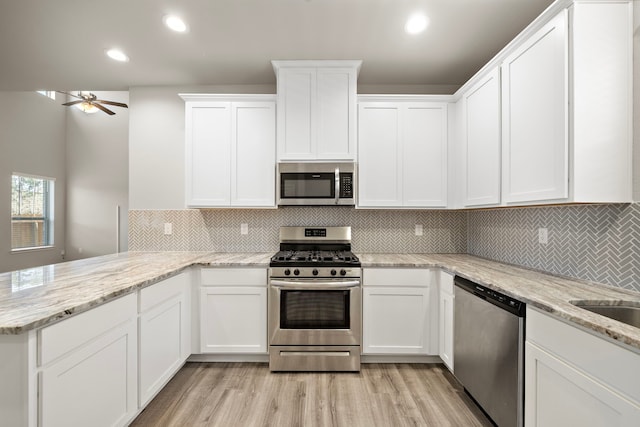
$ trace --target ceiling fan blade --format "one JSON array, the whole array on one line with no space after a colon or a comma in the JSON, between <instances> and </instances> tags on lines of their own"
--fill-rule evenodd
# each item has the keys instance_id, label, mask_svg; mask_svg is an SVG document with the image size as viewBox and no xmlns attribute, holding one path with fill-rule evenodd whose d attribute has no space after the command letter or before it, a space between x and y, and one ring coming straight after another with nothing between
<instances>
[{"instance_id":1,"label":"ceiling fan blade","mask_svg":"<svg viewBox=\"0 0 640 427\"><path fill-rule=\"evenodd\" d=\"M91 105L92 105L106 113L110 115L115 115L115 112L112 111L97 103L91 103Z\"/></svg>"},{"instance_id":2,"label":"ceiling fan blade","mask_svg":"<svg viewBox=\"0 0 640 427\"><path fill-rule=\"evenodd\" d=\"M128 108L128 105L123 103L111 101L103 100L96 100L93 102L98 102L104 104L116 106L126 108Z\"/></svg>"},{"instance_id":3,"label":"ceiling fan blade","mask_svg":"<svg viewBox=\"0 0 640 427\"><path fill-rule=\"evenodd\" d=\"M75 100L77 101L73 101L62 104L64 106L70 106L78 104L84 102L84 100Z\"/></svg>"}]
</instances>

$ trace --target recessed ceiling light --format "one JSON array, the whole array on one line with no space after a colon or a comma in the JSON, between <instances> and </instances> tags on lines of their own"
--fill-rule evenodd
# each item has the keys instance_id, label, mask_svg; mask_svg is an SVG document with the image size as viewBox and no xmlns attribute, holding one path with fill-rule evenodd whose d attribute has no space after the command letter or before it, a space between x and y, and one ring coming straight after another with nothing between
<instances>
[{"instance_id":1,"label":"recessed ceiling light","mask_svg":"<svg viewBox=\"0 0 640 427\"><path fill-rule=\"evenodd\" d=\"M106 55L113 59L117 61L124 62L128 62L129 58L125 53L118 49L109 49L105 51Z\"/></svg>"},{"instance_id":2,"label":"recessed ceiling light","mask_svg":"<svg viewBox=\"0 0 640 427\"><path fill-rule=\"evenodd\" d=\"M162 18L166 26L173 31L182 33L187 32L188 27L184 21L180 18L174 15L166 15Z\"/></svg>"},{"instance_id":3,"label":"recessed ceiling light","mask_svg":"<svg viewBox=\"0 0 640 427\"><path fill-rule=\"evenodd\" d=\"M413 14L407 21L405 25L405 31L410 34L416 34L420 33L425 30L428 25L429 21L427 17L422 14Z\"/></svg>"}]
</instances>

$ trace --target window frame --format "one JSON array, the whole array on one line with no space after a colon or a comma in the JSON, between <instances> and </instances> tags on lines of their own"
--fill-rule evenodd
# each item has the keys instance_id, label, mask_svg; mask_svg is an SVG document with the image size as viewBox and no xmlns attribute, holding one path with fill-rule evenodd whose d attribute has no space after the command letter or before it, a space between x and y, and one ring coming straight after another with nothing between
<instances>
[{"instance_id":1,"label":"window frame","mask_svg":"<svg viewBox=\"0 0 640 427\"><path fill-rule=\"evenodd\" d=\"M16 172L12 172L10 186L11 201L10 206L10 218L11 224L10 228L12 237L10 243L11 253L18 253L28 251L34 251L53 248L55 245L55 235L54 231L55 227L55 178L31 174ZM35 217L13 216L14 177L35 179L43 181L43 196L44 200L43 209L43 216L39 217ZM43 244L35 246L13 247L13 229L14 221L26 220L27 217L30 221L39 220L43 221L44 227Z\"/></svg>"}]
</instances>

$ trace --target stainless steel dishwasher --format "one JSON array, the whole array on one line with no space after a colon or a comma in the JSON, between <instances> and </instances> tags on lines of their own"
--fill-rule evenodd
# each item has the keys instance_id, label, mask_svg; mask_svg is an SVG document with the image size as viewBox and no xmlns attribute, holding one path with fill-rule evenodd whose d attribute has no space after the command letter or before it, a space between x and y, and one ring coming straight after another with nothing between
<instances>
[{"instance_id":1,"label":"stainless steel dishwasher","mask_svg":"<svg viewBox=\"0 0 640 427\"><path fill-rule=\"evenodd\" d=\"M454 280L455 287L454 326L454 373L467 392L483 409L499 427L523 427L523 389L525 304L506 295L495 291L463 278L456 276Z\"/></svg>"}]
</instances>

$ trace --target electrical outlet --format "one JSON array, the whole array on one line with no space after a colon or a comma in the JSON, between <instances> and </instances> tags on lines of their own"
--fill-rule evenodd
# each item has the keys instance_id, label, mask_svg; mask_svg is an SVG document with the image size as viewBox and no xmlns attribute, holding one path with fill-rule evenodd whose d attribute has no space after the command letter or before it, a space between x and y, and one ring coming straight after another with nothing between
<instances>
[{"instance_id":1,"label":"electrical outlet","mask_svg":"<svg viewBox=\"0 0 640 427\"><path fill-rule=\"evenodd\" d=\"M164 234L167 235L171 235L172 233L172 223L164 223Z\"/></svg>"},{"instance_id":2,"label":"electrical outlet","mask_svg":"<svg viewBox=\"0 0 640 427\"><path fill-rule=\"evenodd\" d=\"M248 224L246 223L242 223L240 226L240 234L243 235L247 235L248 233Z\"/></svg>"},{"instance_id":3,"label":"electrical outlet","mask_svg":"<svg viewBox=\"0 0 640 427\"><path fill-rule=\"evenodd\" d=\"M548 229L546 228L538 228L538 240L540 244L547 244L548 242Z\"/></svg>"},{"instance_id":4,"label":"electrical outlet","mask_svg":"<svg viewBox=\"0 0 640 427\"><path fill-rule=\"evenodd\" d=\"M421 224L415 224L415 236L423 236L423 225Z\"/></svg>"}]
</instances>

